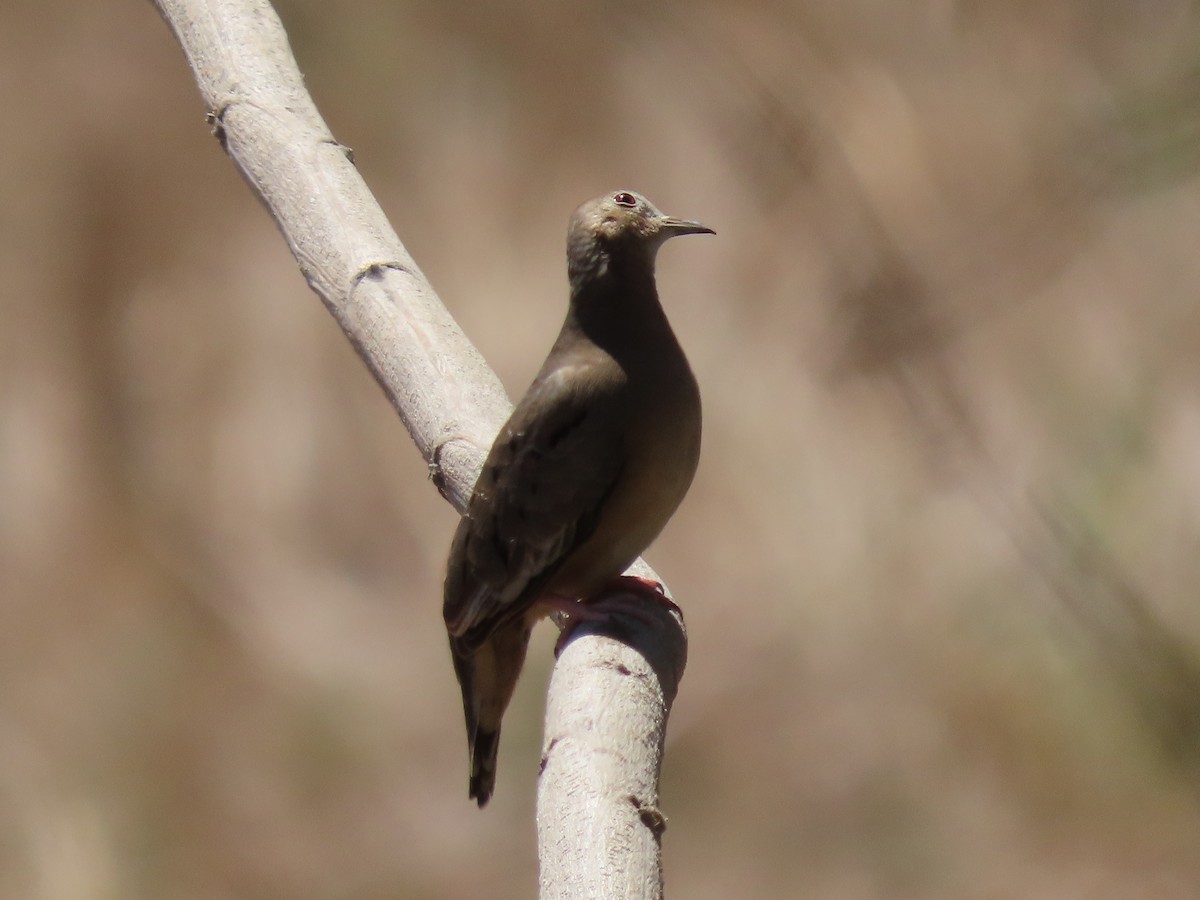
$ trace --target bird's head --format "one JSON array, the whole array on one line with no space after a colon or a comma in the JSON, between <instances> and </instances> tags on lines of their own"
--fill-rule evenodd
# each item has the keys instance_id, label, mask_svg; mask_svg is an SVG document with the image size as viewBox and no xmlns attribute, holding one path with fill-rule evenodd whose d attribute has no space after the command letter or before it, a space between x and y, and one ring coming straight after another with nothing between
<instances>
[{"instance_id":1,"label":"bird's head","mask_svg":"<svg viewBox=\"0 0 1200 900\"><path fill-rule=\"evenodd\" d=\"M620 190L583 203L573 214L568 230L568 254L569 272L573 285L583 278L604 276L615 259L648 266L651 272L658 248L669 238L685 234L715 233L712 229L698 222L680 219L665 215L643 196L631 191Z\"/></svg>"}]
</instances>

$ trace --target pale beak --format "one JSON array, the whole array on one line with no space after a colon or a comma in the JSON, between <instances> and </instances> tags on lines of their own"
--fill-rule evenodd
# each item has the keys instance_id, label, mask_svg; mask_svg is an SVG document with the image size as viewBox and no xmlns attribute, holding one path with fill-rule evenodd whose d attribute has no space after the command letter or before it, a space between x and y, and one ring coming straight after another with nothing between
<instances>
[{"instance_id":1,"label":"pale beak","mask_svg":"<svg viewBox=\"0 0 1200 900\"><path fill-rule=\"evenodd\" d=\"M680 219L664 215L660 220L660 231L664 238L690 234L716 234L714 230L699 222Z\"/></svg>"}]
</instances>

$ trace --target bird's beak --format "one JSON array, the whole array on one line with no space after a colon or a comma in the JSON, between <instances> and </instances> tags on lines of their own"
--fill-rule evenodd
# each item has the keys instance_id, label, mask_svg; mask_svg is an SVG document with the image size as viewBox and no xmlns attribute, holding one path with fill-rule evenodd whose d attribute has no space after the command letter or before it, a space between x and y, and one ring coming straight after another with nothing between
<instances>
[{"instance_id":1,"label":"bird's beak","mask_svg":"<svg viewBox=\"0 0 1200 900\"><path fill-rule=\"evenodd\" d=\"M680 235L695 234L716 234L714 230L699 222L679 219L673 217L665 216L660 219L660 231L664 239Z\"/></svg>"}]
</instances>

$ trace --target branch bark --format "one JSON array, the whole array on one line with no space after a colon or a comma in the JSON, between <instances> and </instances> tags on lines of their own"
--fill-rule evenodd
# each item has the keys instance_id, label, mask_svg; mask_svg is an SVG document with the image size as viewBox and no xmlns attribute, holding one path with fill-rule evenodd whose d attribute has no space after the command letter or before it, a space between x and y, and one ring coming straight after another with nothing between
<instances>
[{"instance_id":1,"label":"branch bark","mask_svg":"<svg viewBox=\"0 0 1200 900\"><path fill-rule=\"evenodd\" d=\"M541 867L540 896L544 900L575 900L579 898L662 898L661 837L667 822L659 807L658 782L667 717L686 659L686 640L681 614L673 604L642 604L637 615L619 614L581 624L564 643L552 674L548 698L537 809Z\"/></svg>"},{"instance_id":2,"label":"branch bark","mask_svg":"<svg viewBox=\"0 0 1200 900\"><path fill-rule=\"evenodd\" d=\"M377 380L423 454L439 490L461 513L491 442L512 408L498 379L459 328L403 246L353 164L352 153L334 139L305 88L278 17L267 0L155 0L183 48L207 108L214 134L275 220L305 276ZM539 841L543 897L661 897L657 787L666 717L684 665L686 642L678 613L652 610L645 618L619 616L571 636L555 668L548 701L547 744L539 787ZM624 872L629 889L611 893L614 874ZM657 578L640 560L633 571L644 577ZM622 759L620 777L611 777L613 759Z\"/></svg>"}]
</instances>

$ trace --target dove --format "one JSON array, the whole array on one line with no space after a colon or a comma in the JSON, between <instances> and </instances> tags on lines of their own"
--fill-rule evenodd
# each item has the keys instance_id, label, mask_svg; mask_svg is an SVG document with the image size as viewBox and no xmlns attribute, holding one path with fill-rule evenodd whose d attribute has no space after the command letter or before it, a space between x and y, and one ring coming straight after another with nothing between
<instances>
[{"instance_id":1,"label":"dove","mask_svg":"<svg viewBox=\"0 0 1200 900\"><path fill-rule=\"evenodd\" d=\"M701 405L697 383L658 299L654 263L662 243L675 236L716 232L701 223L667 216L641 195L623 189L582 204L571 217L567 238L569 304L564 324L546 360L489 451L451 545L444 588L443 611L455 672L461 686L469 748L469 796L482 808L493 795L501 721L522 668L532 626L551 612L584 619L589 601L597 600L659 534L689 489L701 454Z\"/></svg>"}]
</instances>

